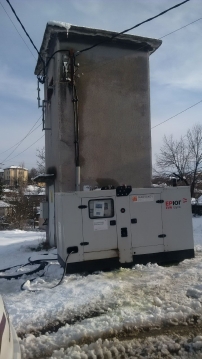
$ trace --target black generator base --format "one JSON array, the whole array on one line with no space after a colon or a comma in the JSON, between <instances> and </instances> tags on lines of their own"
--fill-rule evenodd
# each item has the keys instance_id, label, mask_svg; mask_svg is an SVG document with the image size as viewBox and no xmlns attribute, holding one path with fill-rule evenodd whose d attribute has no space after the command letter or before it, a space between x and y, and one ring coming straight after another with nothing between
<instances>
[{"instance_id":1,"label":"black generator base","mask_svg":"<svg viewBox=\"0 0 202 359\"><path fill-rule=\"evenodd\" d=\"M195 249L191 249L187 250L174 251L166 252L152 253L141 255L133 255L133 262L124 264L119 262L119 257L111 258L78 262L70 263L67 262L66 272L67 274L80 273L84 272L91 273L97 271L108 271L122 267L123 268L130 268L137 264L142 264L144 265L148 263L156 263L160 265L176 263L180 262L186 259L190 259L195 257L194 250ZM58 260L62 267L65 268L65 263L62 258L58 254Z\"/></svg>"}]
</instances>

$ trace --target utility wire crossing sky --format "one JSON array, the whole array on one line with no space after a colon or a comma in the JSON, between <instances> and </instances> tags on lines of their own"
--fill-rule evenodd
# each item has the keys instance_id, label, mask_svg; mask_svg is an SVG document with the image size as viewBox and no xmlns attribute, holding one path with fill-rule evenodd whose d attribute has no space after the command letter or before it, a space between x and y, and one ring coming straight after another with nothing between
<instances>
[{"instance_id":1,"label":"utility wire crossing sky","mask_svg":"<svg viewBox=\"0 0 202 359\"><path fill-rule=\"evenodd\" d=\"M120 34L127 32L144 24L144 29L143 33L135 33L135 34L144 36L148 36L148 33L152 37L156 37L156 34L153 35L151 29L147 26L152 26L154 34L157 26L159 32L159 28L167 29L172 30L160 38L160 39L165 37L169 35L172 35L180 30L186 28L192 24L196 29L196 24L201 18L194 19L193 16L202 13L202 12L198 11L196 5L196 0L191 1L192 5L187 12L187 4L190 0L184 1L178 4L174 5L168 9L164 10L167 4L171 5L172 1L163 0L160 6L159 2L154 0L152 3L146 0L142 1L135 0L135 1L126 0L129 6L129 10L136 5L136 12L130 10L131 15L127 17L127 23L134 21L134 14L136 14L136 18L147 18L147 20L140 22L136 25L131 27L126 30L120 32L118 28L112 29L112 20L109 26L105 25L104 28L111 30L119 32L113 36L110 40L111 40ZM88 24L85 24L86 18L95 11L97 17L100 17L99 12L100 10L104 10L105 0L97 0L92 2L91 0L86 0L85 4L91 5L90 7L88 6L89 13L85 11L82 1L78 0L73 1L69 0L67 6L71 8L73 11L69 13L70 18L63 19L64 15L62 8L64 11L64 1L61 1L59 8L56 7L54 13L60 14L58 19L56 20L68 22L67 21L71 20L71 17L75 17L79 23L76 23L78 25L80 24L84 26L103 28L103 24L99 26L97 21L96 26L87 20ZM33 34L36 38L36 28L34 28L35 32L30 30L34 27L29 25L32 25L31 18L31 11L26 12L26 17L23 6L26 2L22 0L15 4L18 7L17 12L23 20L21 21L11 4L10 1L6 0L7 4L11 7L13 12L20 23L23 29L30 40L35 49L39 53L35 44L33 44L37 41L33 41L25 28L29 27L25 24L28 23L30 29L29 32ZM179 95L179 101L177 101L175 95L174 101L175 105L169 106L172 111L177 114L168 117L167 119L155 124L152 122L154 124L153 129L194 107L195 107L202 102L201 98L198 102L192 101L193 104L184 100L183 102ZM43 136L38 137L32 144L28 146L22 151L15 156L11 158L11 156L17 149L26 139L30 134L34 135L33 132L41 126L36 127L33 131L33 129L36 124L36 122L29 131L21 140L17 141L16 145L12 145L10 148L5 150L5 146L0 147L0 155L6 152L10 149L13 149L11 153L3 160L0 162L6 162L6 164L14 158L25 152L42 138ZM120 13L122 13L122 21L119 22L119 27L123 28L126 23L126 19L123 15L126 10L123 4L123 2L118 0L116 3L117 8L114 6L116 2L112 1L111 4L107 6L113 8L114 12L109 13L120 17ZM158 96L154 97L155 87L152 93L152 89L154 85L152 82L156 82L156 77L152 75L155 71L152 70L153 65L151 61L156 62L160 56L158 50L157 54L152 55L150 59L151 64L151 94L152 96L151 101L152 109L152 113L156 113L153 110L154 105L157 101L157 97ZM21 38L31 54L34 59L36 58L24 40L2 3L0 3L6 15L12 23ZM45 15L45 11L43 9L47 10L48 4L47 0L42 0L44 7L40 12L43 18L46 17L48 21L52 19L47 17L51 15ZM37 40L38 44L40 45L45 27L46 22L42 21L40 29L42 29L39 33ZM26 3L27 10L30 10L30 7L35 7L34 1L30 1L28 6ZM142 15L149 15L155 12L159 12L159 8L161 11L157 15L150 17ZM31 78L35 64L29 69L29 75ZM164 18L163 25L165 26L159 26L159 21L161 21L161 17ZM167 116L164 116L170 112L164 111L163 110L161 118ZM175 9L171 17L169 13L166 17L166 13ZM123 12L124 13L116 11L121 8L120 7L124 7ZM81 50L80 52L86 51L91 49L92 47ZM164 102L167 97L168 100L168 96L165 92ZM161 109L162 105L159 100L159 108ZM79 12L83 14L83 16L77 16ZM97 46L101 43L93 44L93 47ZM186 105L184 110L180 110L183 108L183 104ZM185 26L183 23L185 19L187 20ZM175 23L175 29L172 31L173 25ZM18 62L23 56L19 56ZM194 96L190 96L190 101L192 97L194 101ZM159 109L157 108L156 112L158 115ZM35 160L34 155L33 157L33 163ZM179 7L184 10L178 10ZM179 24L182 26L176 28ZM157 117L154 122L158 121ZM152 147L160 147L156 145ZM198 28L198 35L200 32ZM194 32L192 29L190 33ZM180 7L186 4L186 6ZM106 12L104 17L106 18ZM151 21L155 19L157 21ZM142 31L143 25L140 31ZM164 50L163 56L164 56L165 52ZM152 61L154 57L155 61ZM33 77L31 81L33 83ZM190 103L190 106L186 106ZM75 23L75 21L70 22ZM174 111L175 109L179 111ZM163 132L161 131L163 137ZM6 68L6 65L3 66ZM190 9L192 10L190 13ZM190 14L192 15L190 18ZM177 34L174 36L178 36ZM31 167L30 165L27 167ZM23 22L25 25L24 27ZM200 5L199 8L200 11ZM95 19L95 13L94 16Z\"/></svg>"}]
</instances>

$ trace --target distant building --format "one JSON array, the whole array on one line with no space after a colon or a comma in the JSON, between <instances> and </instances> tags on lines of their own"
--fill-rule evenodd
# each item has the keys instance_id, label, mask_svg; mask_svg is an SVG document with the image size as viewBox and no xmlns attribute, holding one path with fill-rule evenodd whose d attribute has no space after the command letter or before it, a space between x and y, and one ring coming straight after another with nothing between
<instances>
[{"instance_id":1,"label":"distant building","mask_svg":"<svg viewBox=\"0 0 202 359\"><path fill-rule=\"evenodd\" d=\"M4 181L4 170L2 169L0 169L0 181Z\"/></svg>"},{"instance_id":2,"label":"distant building","mask_svg":"<svg viewBox=\"0 0 202 359\"><path fill-rule=\"evenodd\" d=\"M6 216L12 212L12 205L9 204L1 200L0 201L0 217L2 217Z\"/></svg>"},{"instance_id":3,"label":"distant building","mask_svg":"<svg viewBox=\"0 0 202 359\"><path fill-rule=\"evenodd\" d=\"M15 187L21 184L26 184L28 181L28 169L18 166L11 166L9 167L4 169L4 182L5 184L10 186Z\"/></svg>"}]
</instances>

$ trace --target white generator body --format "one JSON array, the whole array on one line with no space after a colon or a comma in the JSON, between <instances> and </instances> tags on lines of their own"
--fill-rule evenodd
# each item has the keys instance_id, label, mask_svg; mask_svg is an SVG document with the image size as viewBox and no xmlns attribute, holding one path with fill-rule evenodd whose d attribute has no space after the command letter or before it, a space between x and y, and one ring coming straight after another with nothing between
<instances>
[{"instance_id":1,"label":"white generator body","mask_svg":"<svg viewBox=\"0 0 202 359\"><path fill-rule=\"evenodd\" d=\"M67 273L72 273L84 271L105 270L118 267L128 267L138 263L143 264L150 262L162 263L179 261L194 257L194 248L192 222L190 191L189 187L143 188L135 188L120 186L116 189L85 191L70 193L55 193L55 229L59 261L64 267L68 253Z\"/></svg>"}]
</instances>

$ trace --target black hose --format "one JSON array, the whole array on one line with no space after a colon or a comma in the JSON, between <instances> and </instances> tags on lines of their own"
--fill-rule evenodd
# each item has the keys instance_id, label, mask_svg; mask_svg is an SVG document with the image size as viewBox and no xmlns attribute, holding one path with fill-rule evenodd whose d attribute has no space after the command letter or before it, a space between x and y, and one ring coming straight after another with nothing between
<instances>
[{"instance_id":1,"label":"black hose","mask_svg":"<svg viewBox=\"0 0 202 359\"><path fill-rule=\"evenodd\" d=\"M2 273L13 268L20 267L19 269L26 266L30 265L39 264L39 266L35 269L28 272L21 273L9 275L0 276L0 279L7 279L5 280L17 279L23 276L24 275L30 275L38 272L45 269L44 268L50 263L47 261L54 261L58 260L56 258L52 259L48 259L31 260L31 257L28 258L28 263L20 265L17 265L6 268L0 270L0 273ZM64 278L66 271L67 266L67 262L69 257L73 252L72 252L68 254L66 258L65 265L62 277L58 283L54 286L49 288L43 288L46 289L52 289L60 285L62 282ZM26 280L21 286L21 290L25 290L24 288L24 284L28 281ZM34 281L37 277L30 279L30 282ZM45 271L41 274L43 275L37 276L40 277L44 276ZM39 290L28 290L32 292L38 291Z\"/></svg>"},{"instance_id":2,"label":"black hose","mask_svg":"<svg viewBox=\"0 0 202 359\"><path fill-rule=\"evenodd\" d=\"M2 269L0 269L0 273L3 273L13 268L20 267L19 269L29 265L39 264L39 266L35 269L28 272L21 273L9 275L0 276L0 279L5 279L9 280L13 279L17 279L23 276L24 275L30 275L38 272L44 269L46 265L48 265L49 262L47 261L54 261L58 259L53 258L55 259L42 260L44 259L39 260L35 260L33 261L30 259L31 257L28 258L28 263L19 265L17 265Z\"/></svg>"},{"instance_id":3,"label":"black hose","mask_svg":"<svg viewBox=\"0 0 202 359\"><path fill-rule=\"evenodd\" d=\"M39 266L35 269L28 272L21 273L9 275L0 276L0 279L5 279L9 280L13 279L17 279L23 276L24 275L30 275L38 272L44 269L45 267L48 263L48 262L43 261L43 262L39 264ZM20 267L26 266L31 264L29 263L26 264ZM0 272L4 272L2 271L0 271ZM38 264L37 262L36 264Z\"/></svg>"},{"instance_id":4,"label":"black hose","mask_svg":"<svg viewBox=\"0 0 202 359\"><path fill-rule=\"evenodd\" d=\"M49 289L51 289L56 287L60 285L62 282L64 278L66 271L67 266L67 262L69 257L73 252L72 252L68 254L66 258L65 265L62 277L60 281L54 286Z\"/></svg>"},{"instance_id":5,"label":"black hose","mask_svg":"<svg viewBox=\"0 0 202 359\"><path fill-rule=\"evenodd\" d=\"M62 282L64 278L66 271L67 266L67 262L69 257L73 252L72 252L68 254L66 258L65 265L62 277L58 283L54 286L52 287L48 287L36 290L29 290L30 292L34 292L38 291L37 292L42 290L45 289L52 289L60 285ZM24 288L24 284L28 281L26 280L21 286L21 290L27 290L25 289ZM37 278L34 278L29 281L31 282L33 281ZM33 262L30 260L30 256L28 259L30 262L31 263ZM40 277L41 277L45 274L43 273Z\"/></svg>"}]
</instances>

